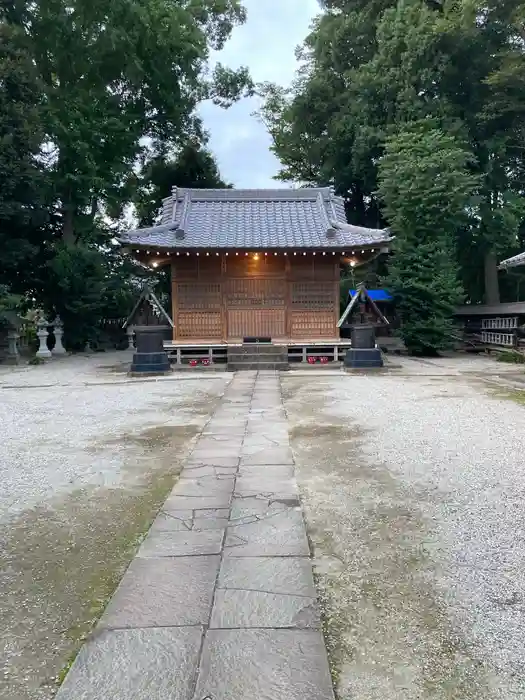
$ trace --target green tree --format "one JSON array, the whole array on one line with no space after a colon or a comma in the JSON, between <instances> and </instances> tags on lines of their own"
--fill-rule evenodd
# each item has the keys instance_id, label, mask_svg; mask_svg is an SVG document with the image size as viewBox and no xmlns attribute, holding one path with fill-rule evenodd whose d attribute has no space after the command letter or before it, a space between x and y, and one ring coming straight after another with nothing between
<instances>
[{"instance_id":1,"label":"green tree","mask_svg":"<svg viewBox=\"0 0 525 700\"><path fill-rule=\"evenodd\" d=\"M394 253L390 261L386 285L392 294L402 323L401 334L407 348L412 354L435 354L451 345L453 334L453 310L463 298L455 252L455 241L458 228L464 223L473 204L478 181L469 171L473 158L453 137L434 127L429 120L406 125L400 132L386 140L385 154L379 164L379 196L382 201L395 238Z\"/></svg>"},{"instance_id":2,"label":"green tree","mask_svg":"<svg viewBox=\"0 0 525 700\"><path fill-rule=\"evenodd\" d=\"M24 295L28 290L27 280L33 261L44 241L43 190L44 186L43 165L39 157L43 135L40 123L41 93L39 82L26 47L23 34L15 27L3 22L0 11L0 264L0 287Z\"/></svg>"},{"instance_id":3,"label":"green tree","mask_svg":"<svg viewBox=\"0 0 525 700\"><path fill-rule=\"evenodd\" d=\"M516 249L524 216L523 193L525 189L523 159L525 132L524 1L508 0L425 2L421 0L335 0L324 3L326 9L303 46L303 67L290 94L274 86L265 86L266 103L262 113L273 137L275 152L284 164L280 177L332 185L346 198L349 218L356 223L376 225L385 223L376 196L379 160L384 152L386 140L407 121L430 116L447 133L465 142L476 158L472 167L480 177L478 207L457 237L461 274L470 301L498 302L497 258Z\"/></svg>"},{"instance_id":4,"label":"green tree","mask_svg":"<svg viewBox=\"0 0 525 700\"><path fill-rule=\"evenodd\" d=\"M197 143L189 143L184 146L176 156L172 158L161 155L155 156L145 163L138 180L136 194L134 198L140 226L154 225L162 205L162 200L170 195L173 186L193 188L224 188L229 187L221 178L216 160L211 152Z\"/></svg>"},{"instance_id":5,"label":"green tree","mask_svg":"<svg viewBox=\"0 0 525 700\"><path fill-rule=\"evenodd\" d=\"M218 183L220 178L210 153L196 148L193 154L183 147L190 142L205 143L205 135L195 109L201 100L210 99L226 108L252 86L246 69L231 70L219 65L211 72L205 67L211 50L222 48L235 25L244 21L246 15L239 0L42 0L33 4L16 0L0 0L0 287L32 296L49 314L60 313L64 320L69 347L81 347L103 318L118 318L127 315L130 300L135 299L140 271L116 251L111 240L122 225L124 208L133 200L137 182L136 170L146 158L149 162L149 201L143 200L152 213L164 184L161 174L175 167L167 154L181 153L173 174L183 182L201 178Z\"/></svg>"},{"instance_id":6,"label":"green tree","mask_svg":"<svg viewBox=\"0 0 525 700\"><path fill-rule=\"evenodd\" d=\"M211 49L221 49L234 25L244 21L245 14L239 0L82 0L41 0L36 3L14 3L8 19L26 32L45 95L43 123L52 161L50 171L63 240L70 243L86 239L97 224L97 218L109 208L113 213L131 197L129 177L138 158L145 148L162 153L187 141L188 137L200 133L200 124L194 110L199 101L208 98L227 106L251 85L245 68L233 71L219 65L211 75L206 75L205 64Z\"/></svg>"}]
</instances>

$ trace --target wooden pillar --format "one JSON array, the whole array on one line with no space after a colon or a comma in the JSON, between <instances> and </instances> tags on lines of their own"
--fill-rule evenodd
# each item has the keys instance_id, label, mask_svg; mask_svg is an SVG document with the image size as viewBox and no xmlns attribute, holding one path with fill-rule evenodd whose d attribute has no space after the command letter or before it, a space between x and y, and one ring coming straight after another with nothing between
<instances>
[{"instance_id":1,"label":"wooden pillar","mask_svg":"<svg viewBox=\"0 0 525 700\"><path fill-rule=\"evenodd\" d=\"M289 257L286 257L285 262L285 283L286 287L285 308L285 332L288 340L292 340L292 285L293 283L291 271L291 265Z\"/></svg>"},{"instance_id":2,"label":"wooden pillar","mask_svg":"<svg viewBox=\"0 0 525 700\"><path fill-rule=\"evenodd\" d=\"M335 298L334 321L334 338L337 338L339 334L338 330L337 325L340 315L340 272L341 264L339 259L335 265Z\"/></svg>"},{"instance_id":3,"label":"wooden pillar","mask_svg":"<svg viewBox=\"0 0 525 700\"><path fill-rule=\"evenodd\" d=\"M227 322L228 318L227 299L227 260L225 255L221 255L220 289L221 301L221 342L227 342L228 338L228 326Z\"/></svg>"},{"instance_id":4,"label":"wooden pillar","mask_svg":"<svg viewBox=\"0 0 525 700\"><path fill-rule=\"evenodd\" d=\"M175 261L172 261L171 266L171 277L172 299L172 318L174 326L173 329L173 341L177 341L178 329L178 311L177 288L177 276L176 265Z\"/></svg>"}]
</instances>

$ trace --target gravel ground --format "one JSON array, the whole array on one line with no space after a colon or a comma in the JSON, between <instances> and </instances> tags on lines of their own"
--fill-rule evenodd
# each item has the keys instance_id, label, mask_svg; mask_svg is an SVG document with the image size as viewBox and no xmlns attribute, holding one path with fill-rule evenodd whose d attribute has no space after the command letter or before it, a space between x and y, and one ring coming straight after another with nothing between
<instances>
[{"instance_id":1,"label":"gravel ground","mask_svg":"<svg viewBox=\"0 0 525 700\"><path fill-rule=\"evenodd\" d=\"M0 419L3 448L0 455L0 630L0 699L5 700L46 700L56 693L56 677L60 676L112 593L143 535L174 483L183 460L217 404L231 377L225 374L182 374L159 380L129 380L125 373L130 358L124 353L69 358L42 366L0 370Z\"/></svg>"},{"instance_id":2,"label":"gravel ground","mask_svg":"<svg viewBox=\"0 0 525 700\"><path fill-rule=\"evenodd\" d=\"M516 374L516 368L503 367L483 358L424 361L402 359L400 368L387 374L366 376L323 374L283 377L282 384L311 537L317 560L318 581L326 614L328 638L340 700L499 700L525 697L525 572L523 564L525 553L525 415L524 394L498 392L485 381Z\"/></svg>"}]
</instances>

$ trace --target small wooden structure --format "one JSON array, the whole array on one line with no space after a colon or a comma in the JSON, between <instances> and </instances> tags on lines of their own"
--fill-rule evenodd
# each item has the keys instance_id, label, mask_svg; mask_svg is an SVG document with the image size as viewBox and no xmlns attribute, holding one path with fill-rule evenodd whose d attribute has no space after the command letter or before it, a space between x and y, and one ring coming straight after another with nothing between
<instances>
[{"instance_id":1,"label":"small wooden structure","mask_svg":"<svg viewBox=\"0 0 525 700\"><path fill-rule=\"evenodd\" d=\"M464 338L467 345L472 347L525 350L525 302L515 302L493 305L465 305L456 310L455 316L463 325Z\"/></svg>"},{"instance_id":2,"label":"small wooden structure","mask_svg":"<svg viewBox=\"0 0 525 700\"><path fill-rule=\"evenodd\" d=\"M302 348L307 344L336 344L340 342L338 326L340 289L340 272L342 261L357 266L389 250L389 231L357 227L346 224L344 201L327 188L260 190L189 190L174 187L172 196L164 201L162 220L158 226L132 231L122 236L121 242L134 257L151 267L170 266L172 277L172 314L173 332L171 346L179 358L186 348L198 348L200 352L219 353L224 346L242 344L245 338L266 338L279 345Z\"/></svg>"},{"instance_id":3,"label":"small wooden structure","mask_svg":"<svg viewBox=\"0 0 525 700\"><path fill-rule=\"evenodd\" d=\"M364 284L360 284L354 294L352 294L346 309L337 324L339 329L346 324L372 325L376 327L389 326L389 322L374 300Z\"/></svg>"}]
</instances>

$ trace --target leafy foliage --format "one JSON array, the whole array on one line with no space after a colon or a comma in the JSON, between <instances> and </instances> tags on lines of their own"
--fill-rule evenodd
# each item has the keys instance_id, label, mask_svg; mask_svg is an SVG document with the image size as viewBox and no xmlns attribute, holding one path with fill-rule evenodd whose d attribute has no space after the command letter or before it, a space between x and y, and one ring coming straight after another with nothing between
<instances>
[{"instance_id":1,"label":"leafy foliage","mask_svg":"<svg viewBox=\"0 0 525 700\"><path fill-rule=\"evenodd\" d=\"M0 3L0 253L0 284L3 301L18 293L23 303L39 305L51 316L58 312L63 317L68 345L79 349L95 333L101 318L121 318L130 312L143 271L115 251L114 236L122 227L131 202L136 201L142 219L154 218L161 198L172 184L222 186L215 160L205 149L206 137L195 109L204 98L226 107L253 88L246 68L232 70L219 64L211 73L205 66L211 50L221 49L235 25L243 22L246 14L239 0L41 0L31 3L6 0ZM136 172L145 163L140 177Z\"/></svg>"},{"instance_id":2,"label":"leafy foliage","mask_svg":"<svg viewBox=\"0 0 525 700\"><path fill-rule=\"evenodd\" d=\"M451 346L454 309L462 299L454 248L456 230L472 205L478 179L467 171L472 156L458 145L454 138L433 127L431 122L425 121L406 126L402 131L387 140L385 154L379 164L379 195L385 206L385 213L391 223L391 230L396 235L395 251L390 263L386 283L393 296L402 323L401 334L408 350L414 354L434 354Z\"/></svg>"},{"instance_id":3,"label":"leafy foliage","mask_svg":"<svg viewBox=\"0 0 525 700\"><path fill-rule=\"evenodd\" d=\"M0 22L0 246L0 284L19 293L24 291L25 265L28 258L35 255L43 240L42 217L39 207L44 181L38 159L42 135L39 118L41 99L40 87L22 34L17 28Z\"/></svg>"},{"instance_id":4,"label":"leafy foliage","mask_svg":"<svg viewBox=\"0 0 525 700\"><path fill-rule=\"evenodd\" d=\"M147 226L154 224L161 208L163 199L169 196L174 186L193 188L225 188L229 186L221 179L218 166L212 154L206 149L195 143L189 143L182 148L176 158L171 159L163 156L154 157L145 164L139 177L135 202L140 225Z\"/></svg>"},{"instance_id":5,"label":"leafy foliage","mask_svg":"<svg viewBox=\"0 0 525 700\"><path fill-rule=\"evenodd\" d=\"M474 156L469 167L479 176L477 202L470 219L457 229L456 239L461 276L471 302L499 300L496 258L516 252L523 243L525 171L523 157L525 142L525 67L523 22L525 11L524 0L441 2L417 0L327 0L302 49L303 64L291 92L272 85L262 86L266 101L261 114L273 137L274 149L283 164L279 178L317 184L332 184L346 200L349 219L358 224L375 226L387 223L377 200L378 164L390 136L404 129L404 123L431 117L443 132L459 139Z\"/></svg>"}]
</instances>

